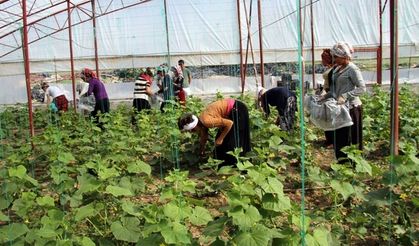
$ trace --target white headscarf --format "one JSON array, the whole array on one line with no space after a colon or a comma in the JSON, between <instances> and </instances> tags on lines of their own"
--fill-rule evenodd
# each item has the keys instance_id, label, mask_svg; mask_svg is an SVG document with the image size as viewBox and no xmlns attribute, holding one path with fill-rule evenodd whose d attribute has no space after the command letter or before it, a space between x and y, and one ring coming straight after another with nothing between
<instances>
[{"instance_id":1,"label":"white headscarf","mask_svg":"<svg viewBox=\"0 0 419 246\"><path fill-rule=\"evenodd\" d=\"M258 86L257 89L257 93L258 97L261 97L266 91L266 89L261 86Z\"/></svg>"},{"instance_id":2,"label":"white headscarf","mask_svg":"<svg viewBox=\"0 0 419 246\"><path fill-rule=\"evenodd\" d=\"M183 130L185 131L189 131L195 128L197 125L199 121L197 117L194 115L192 115L192 122L188 124L186 124L183 126Z\"/></svg>"},{"instance_id":3,"label":"white headscarf","mask_svg":"<svg viewBox=\"0 0 419 246\"><path fill-rule=\"evenodd\" d=\"M339 42L333 46L331 50L331 54L338 57L349 58L349 59L352 58L352 53L354 53L354 51L353 46L346 42Z\"/></svg>"}]
</instances>

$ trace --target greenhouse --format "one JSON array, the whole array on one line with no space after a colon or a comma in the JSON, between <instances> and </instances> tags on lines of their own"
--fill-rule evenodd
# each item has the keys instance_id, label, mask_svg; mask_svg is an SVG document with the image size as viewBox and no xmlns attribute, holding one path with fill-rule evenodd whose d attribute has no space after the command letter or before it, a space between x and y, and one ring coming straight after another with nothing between
<instances>
[{"instance_id":1,"label":"greenhouse","mask_svg":"<svg viewBox=\"0 0 419 246\"><path fill-rule=\"evenodd\" d=\"M7 245L304 245L419 245L419 86L419 2L415 0L119 0L0 0L0 187L0 245Z\"/></svg>"}]
</instances>

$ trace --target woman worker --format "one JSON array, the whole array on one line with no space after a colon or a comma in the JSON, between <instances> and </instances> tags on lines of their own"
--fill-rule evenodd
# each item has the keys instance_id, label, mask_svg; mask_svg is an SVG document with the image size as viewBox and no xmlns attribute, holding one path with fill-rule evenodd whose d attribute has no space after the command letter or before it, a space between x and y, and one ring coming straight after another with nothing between
<instances>
[{"instance_id":1,"label":"woman worker","mask_svg":"<svg viewBox=\"0 0 419 246\"><path fill-rule=\"evenodd\" d=\"M232 155L227 154L227 152L232 151L236 148L242 148L241 156L243 155L251 150L250 141L249 116L247 106L242 102L231 98L216 101L208 105L204 111L198 117L190 113L184 114L178 121L179 130L196 132L200 137L200 154L204 156L205 150L205 146L208 139L208 128L219 128L215 142L216 147L214 153L214 158L225 161L220 165L235 165L237 161Z\"/></svg>"}]
</instances>

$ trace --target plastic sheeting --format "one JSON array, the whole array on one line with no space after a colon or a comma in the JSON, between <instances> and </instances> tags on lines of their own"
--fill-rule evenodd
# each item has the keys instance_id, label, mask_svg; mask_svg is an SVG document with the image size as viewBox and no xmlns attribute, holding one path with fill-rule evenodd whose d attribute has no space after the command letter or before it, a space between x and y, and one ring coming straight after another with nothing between
<instances>
[{"instance_id":1,"label":"plastic sheeting","mask_svg":"<svg viewBox=\"0 0 419 246\"><path fill-rule=\"evenodd\" d=\"M163 0L155 0L106 15L97 19L97 27L99 54L106 68L112 68L109 57L129 61L131 57L158 57L150 63L141 65L154 66L164 62L167 54L186 57L188 65L238 64L239 37L236 0L213 1L207 0L184 0L168 1L167 9L169 26L168 35L165 30L164 8ZM315 42L315 47L329 47L339 40L344 40L351 43L356 47L374 46L378 45L378 1L364 0L324 0L313 1ZM298 46L295 5L296 0L272 0L262 2L263 42L264 50L272 55L265 56L265 62L279 62L291 59L296 60L295 50ZM48 63L55 59L69 59L68 30L64 31L30 44L29 51L31 61L45 61L45 71L51 71ZM399 1L399 43L412 46L419 41L419 20L417 0ZM90 58L94 57L92 22L88 21L73 28L74 54L75 58ZM310 47L310 25L309 6L303 9L303 39L305 47ZM258 50L259 45L257 27L257 8L255 0L252 7L251 30L254 50ZM241 1L241 25L243 44L246 48L247 36L247 28L243 1ZM22 60L22 52L19 50L0 58L1 63ZM388 15L388 4L383 19L384 44L389 44ZM0 75L22 73L24 70L10 71L0 70ZM1 23L6 23L10 16L4 12L0 12ZM110 0L97 1L97 7L105 8ZM66 11L57 16L59 22L66 19ZM1 40L3 44L16 42L9 37ZM29 32L30 40L43 33ZM14 29L9 27L0 30L0 35ZM77 20L79 12L73 10L72 19ZM42 24L51 24L57 20L49 18ZM283 56L279 53L292 51L293 56ZM0 45L0 54L7 50L8 46ZM43 6L42 0L37 0L35 8ZM14 0L10 0L0 6L5 7L9 4L13 4ZM8 11L19 12L20 8L16 6ZM110 8L115 8L122 3L116 1ZM69 71L69 64L59 69ZM52 9L41 14L44 16L53 11ZM249 0L247 0L247 11L250 12ZM303 6L308 5L310 1L303 1ZM165 41L169 34L169 46ZM20 26L19 21L11 27ZM33 1L27 1L29 7Z\"/></svg>"}]
</instances>

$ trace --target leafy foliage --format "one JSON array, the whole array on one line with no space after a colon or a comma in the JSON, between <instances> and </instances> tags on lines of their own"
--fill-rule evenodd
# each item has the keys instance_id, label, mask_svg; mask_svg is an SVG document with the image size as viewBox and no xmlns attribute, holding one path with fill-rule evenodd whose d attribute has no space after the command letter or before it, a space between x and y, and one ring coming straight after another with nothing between
<instances>
[{"instance_id":1,"label":"leafy foliage","mask_svg":"<svg viewBox=\"0 0 419 246\"><path fill-rule=\"evenodd\" d=\"M389 154L389 97L387 92L377 87L363 101L366 148L363 153L350 146L344 150L354 165L324 164L317 154L326 150L314 145L323 134L310 126L306 118L305 144L301 147L301 138L297 129L290 133L284 132L274 125L275 113L266 119L256 107L254 98L247 95L238 98L248 105L251 121L252 151L242 158L237 150L230 153L238 159L237 167L216 168L219 162L212 158L201 158L198 154L198 137L193 134L180 132L177 128L177 119L185 110L198 114L204 106L204 102L196 98L189 99L185 109L176 104L168 106L164 114L155 109L135 114L129 107L119 106L109 114L101 116L102 129L87 118L68 112L55 121L46 111L35 111L36 137L32 138L33 149L27 133L27 110L23 108L8 108L0 114L0 140L2 144L0 154L0 243L7 244L47 245L51 244L100 245L115 241L119 245L134 243L141 245L198 245L300 245L304 239L307 245L333 245L337 242L366 244L371 240L381 243L392 241L404 245L414 245L417 239L417 225L413 220L418 210L418 113L418 98L407 87L400 90L400 155L390 160ZM305 147L306 180L301 180L301 150ZM301 213L302 181L305 185L306 205L303 218ZM215 131L211 131L206 153L213 152ZM133 115L136 125L130 124Z\"/></svg>"}]
</instances>

